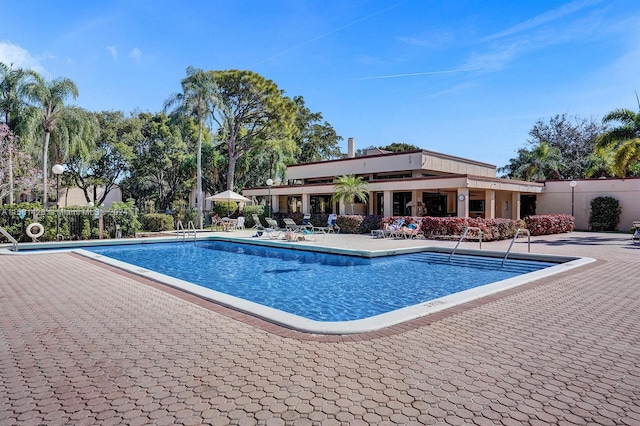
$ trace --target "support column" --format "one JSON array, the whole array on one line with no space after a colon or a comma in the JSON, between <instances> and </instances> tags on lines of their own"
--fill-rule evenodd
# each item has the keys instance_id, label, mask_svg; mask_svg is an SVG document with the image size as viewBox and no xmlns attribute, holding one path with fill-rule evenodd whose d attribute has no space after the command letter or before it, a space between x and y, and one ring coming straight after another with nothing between
<instances>
[{"instance_id":1,"label":"support column","mask_svg":"<svg viewBox=\"0 0 640 426\"><path fill-rule=\"evenodd\" d=\"M457 217L469 217L469 191L467 187L462 187L457 189Z\"/></svg>"},{"instance_id":2,"label":"support column","mask_svg":"<svg viewBox=\"0 0 640 426\"><path fill-rule=\"evenodd\" d=\"M383 192L384 212L384 216L387 217L392 216L393 210L393 202L392 191L386 190Z\"/></svg>"},{"instance_id":3,"label":"support column","mask_svg":"<svg viewBox=\"0 0 640 426\"><path fill-rule=\"evenodd\" d=\"M411 216L415 217L419 215L418 206L418 202L423 200L419 197L422 193L422 191L417 190L413 190L412 193L412 199Z\"/></svg>"},{"instance_id":4,"label":"support column","mask_svg":"<svg viewBox=\"0 0 640 426\"><path fill-rule=\"evenodd\" d=\"M308 194L302 194L302 213L310 213L310 195Z\"/></svg>"},{"instance_id":5,"label":"support column","mask_svg":"<svg viewBox=\"0 0 640 426\"><path fill-rule=\"evenodd\" d=\"M511 207L510 205L511 211L511 219L516 220L520 219L520 209L521 205L520 198L520 193L518 192L512 192L511 195Z\"/></svg>"},{"instance_id":6,"label":"support column","mask_svg":"<svg viewBox=\"0 0 640 426\"><path fill-rule=\"evenodd\" d=\"M272 212L278 212L280 211L279 204L279 196L271 194L271 208Z\"/></svg>"},{"instance_id":7,"label":"support column","mask_svg":"<svg viewBox=\"0 0 640 426\"><path fill-rule=\"evenodd\" d=\"M495 190L485 190L485 219L494 219L496 216L496 209Z\"/></svg>"}]
</instances>

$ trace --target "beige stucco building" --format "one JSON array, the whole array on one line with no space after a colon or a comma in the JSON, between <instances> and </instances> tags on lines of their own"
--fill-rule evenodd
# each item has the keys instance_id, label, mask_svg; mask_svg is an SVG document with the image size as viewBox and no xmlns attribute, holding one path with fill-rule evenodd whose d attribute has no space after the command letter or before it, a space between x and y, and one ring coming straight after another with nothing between
<instances>
[{"instance_id":1,"label":"beige stucco building","mask_svg":"<svg viewBox=\"0 0 640 426\"><path fill-rule=\"evenodd\" d=\"M347 214L374 214L388 216L440 216L502 218L518 219L533 214L572 214L576 220L576 229L588 230L591 199L600 196L612 196L620 202L622 212L618 229L624 231L630 229L632 222L640 220L640 178L620 179L590 179L576 180L574 187L567 181L530 182L496 178L496 166L468 159L425 150L396 153L373 151L364 156L355 157L353 142L350 138L348 158L288 166L287 181L268 187L244 188L243 195L270 204L274 212L332 213ZM332 200L335 177L352 174L363 177L368 183L368 200L366 204L345 205Z\"/></svg>"},{"instance_id":2,"label":"beige stucco building","mask_svg":"<svg viewBox=\"0 0 640 426\"><path fill-rule=\"evenodd\" d=\"M536 195L542 193L545 184L496 178L495 165L425 150L420 150L397 153L374 152L369 155L357 157L353 155L353 140L349 140L349 157L342 159L288 166L287 182L269 187L244 188L243 195L263 199L270 194L270 202L274 212L332 213L348 214L352 211L357 214L375 214L387 216L409 215L418 216L443 216L502 218L520 219L523 207L528 212ZM351 206L334 202L332 198L335 177L352 174L362 177L368 184L368 203Z\"/></svg>"}]
</instances>

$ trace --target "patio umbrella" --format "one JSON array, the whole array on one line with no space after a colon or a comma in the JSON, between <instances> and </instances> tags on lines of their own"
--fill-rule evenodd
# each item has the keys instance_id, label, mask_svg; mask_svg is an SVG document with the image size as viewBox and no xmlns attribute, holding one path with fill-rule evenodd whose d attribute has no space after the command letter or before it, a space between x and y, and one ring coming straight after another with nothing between
<instances>
[{"instance_id":1,"label":"patio umbrella","mask_svg":"<svg viewBox=\"0 0 640 426\"><path fill-rule=\"evenodd\" d=\"M205 198L205 200L210 200L216 202L220 202L225 201L228 203L233 201L236 202L250 202L251 200L231 190L226 191L222 192L209 197ZM229 209L228 214L229 216Z\"/></svg>"}]
</instances>

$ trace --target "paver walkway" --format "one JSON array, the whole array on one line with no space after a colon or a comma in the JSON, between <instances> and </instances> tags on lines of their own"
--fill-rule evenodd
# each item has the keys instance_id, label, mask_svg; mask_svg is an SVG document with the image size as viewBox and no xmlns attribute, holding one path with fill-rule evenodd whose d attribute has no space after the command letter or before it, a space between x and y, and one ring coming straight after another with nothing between
<instances>
[{"instance_id":1,"label":"paver walkway","mask_svg":"<svg viewBox=\"0 0 640 426\"><path fill-rule=\"evenodd\" d=\"M397 331L347 338L319 338L275 331L273 326L244 322L206 306L192 302L69 253L0 256L0 425L188 424L290 425L375 424L640 424L640 245L631 245L628 235L576 233L532 239L532 252L582 255L597 258L598 262L566 274L543 280L484 303L475 304L429 321L413 323ZM373 239L360 236L342 236L322 242L371 248ZM509 242L483 243L483 249L503 250ZM415 242L376 241L381 246Z\"/></svg>"}]
</instances>

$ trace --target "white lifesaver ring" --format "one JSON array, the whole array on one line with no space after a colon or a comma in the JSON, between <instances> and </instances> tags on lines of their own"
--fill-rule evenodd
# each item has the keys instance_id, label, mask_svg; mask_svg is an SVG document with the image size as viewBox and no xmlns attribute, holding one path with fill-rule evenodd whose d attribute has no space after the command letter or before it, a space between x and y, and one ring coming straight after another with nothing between
<instances>
[{"instance_id":1,"label":"white lifesaver ring","mask_svg":"<svg viewBox=\"0 0 640 426\"><path fill-rule=\"evenodd\" d=\"M37 222L32 222L26 229L26 235L33 239L36 239L40 237L44 234L44 229L43 225ZM37 228L36 227L38 228L37 232L33 233L33 228Z\"/></svg>"}]
</instances>

